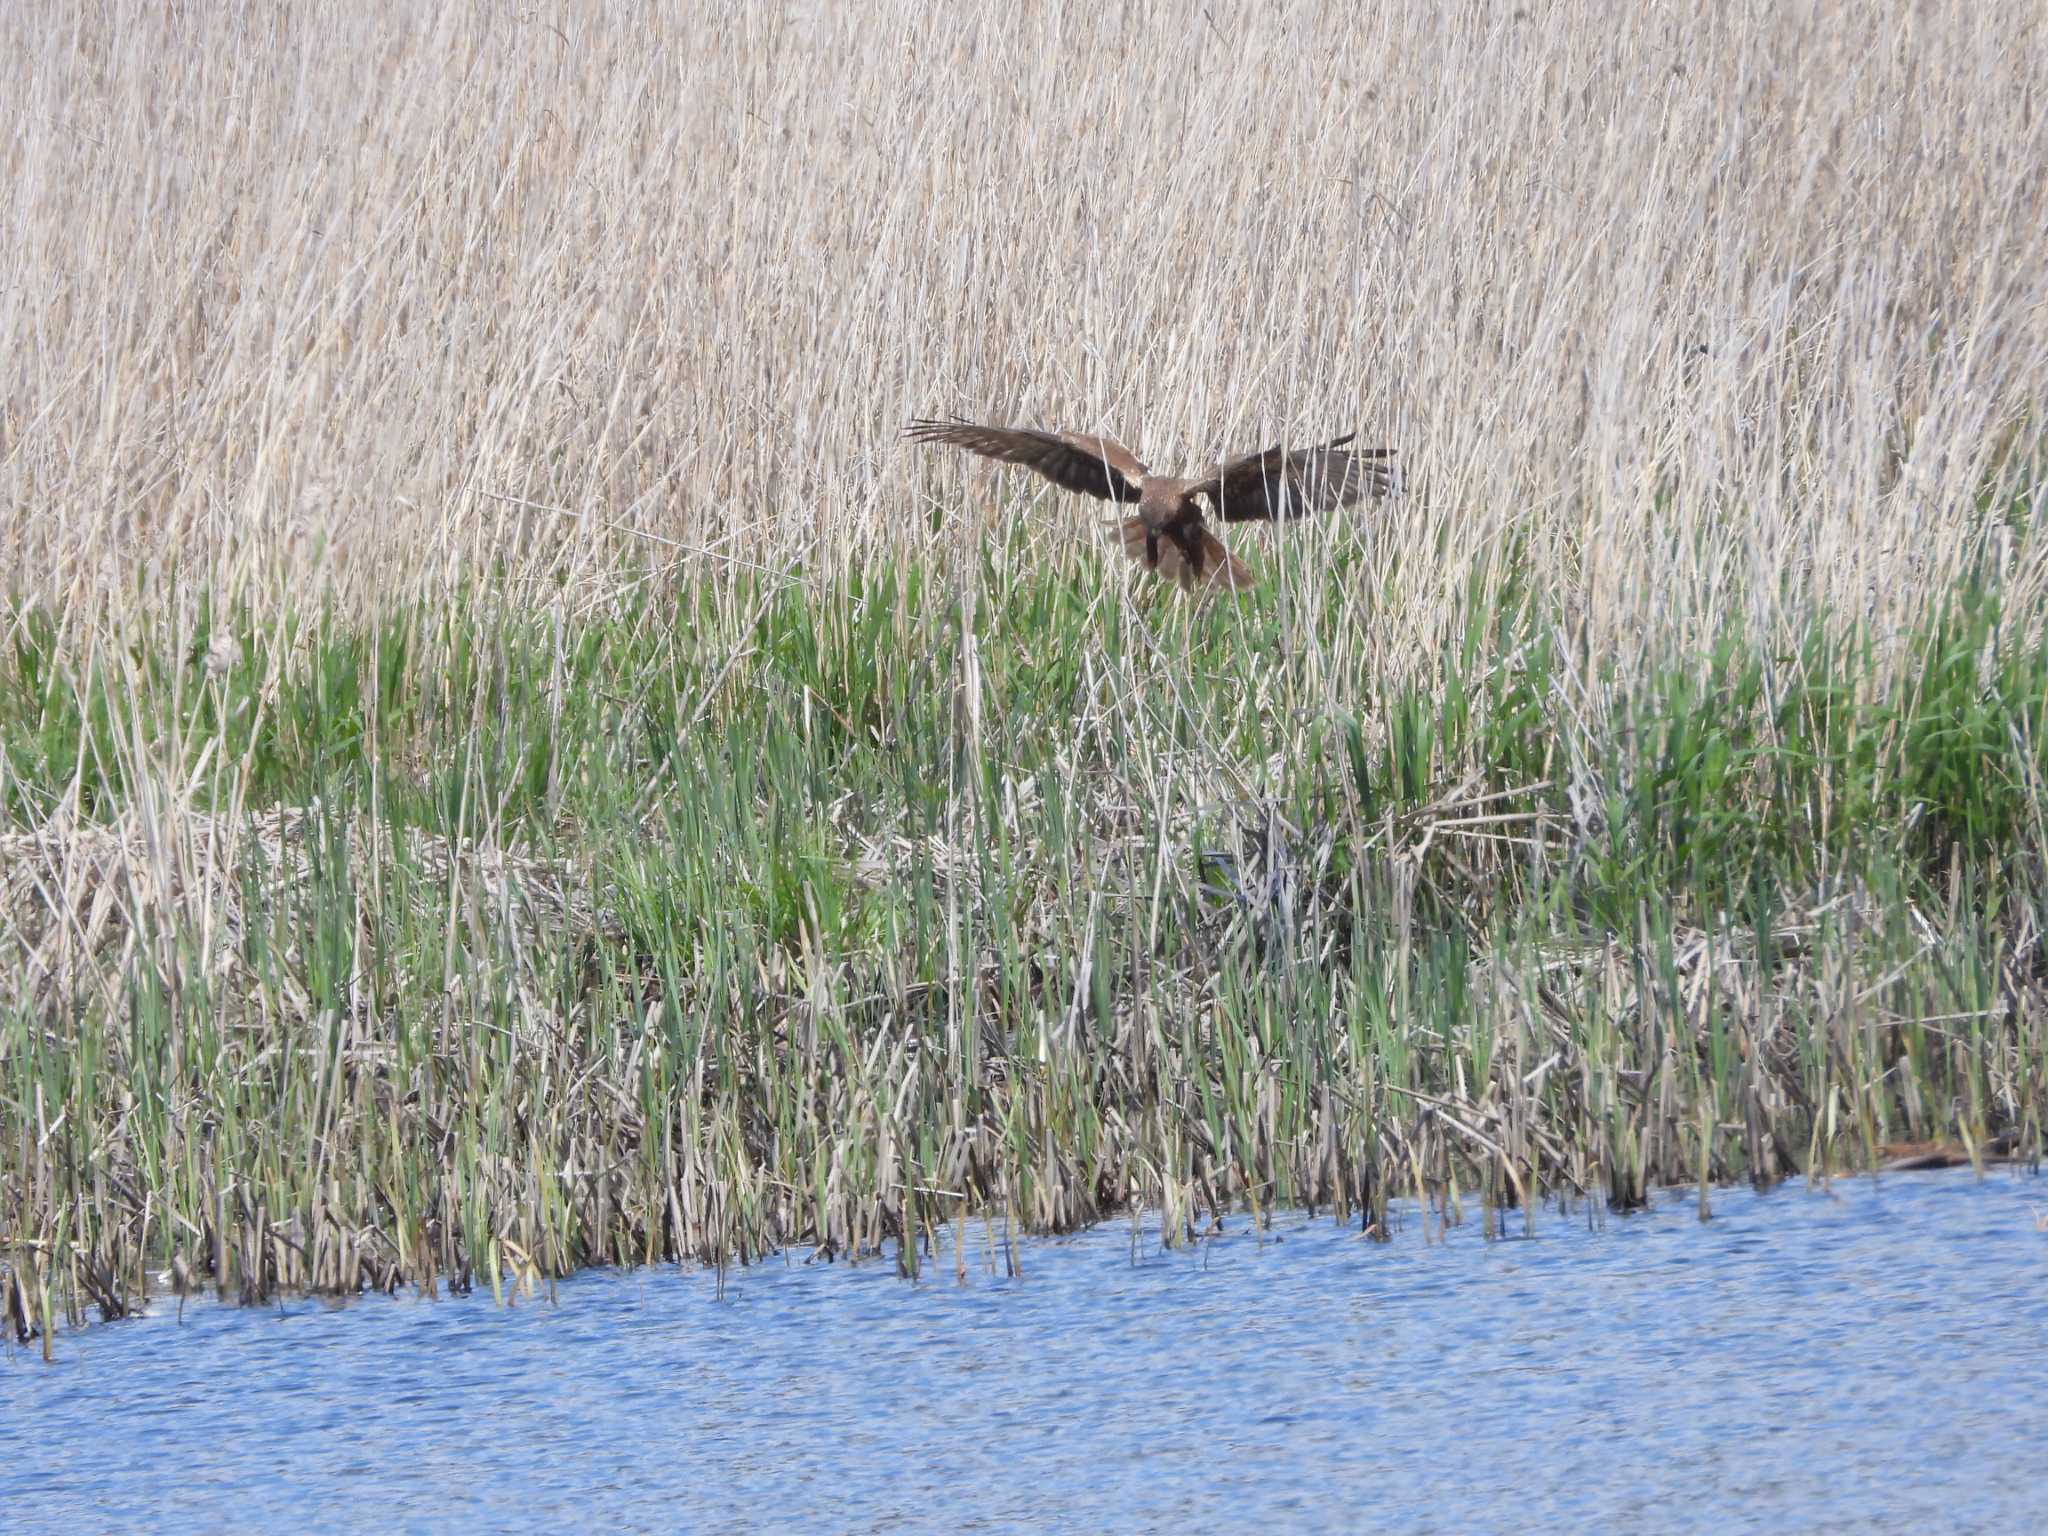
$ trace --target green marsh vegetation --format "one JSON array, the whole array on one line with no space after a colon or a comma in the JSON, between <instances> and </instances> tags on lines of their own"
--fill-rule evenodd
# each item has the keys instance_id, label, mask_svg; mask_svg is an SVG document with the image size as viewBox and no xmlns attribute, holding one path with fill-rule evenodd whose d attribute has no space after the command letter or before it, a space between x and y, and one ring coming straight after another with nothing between
<instances>
[{"instance_id":1,"label":"green marsh vegetation","mask_svg":"<svg viewBox=\"0 0 2048 1536\"><path fill-rule=\"evenodd\" d=\"M1625 681L1588 672L1538 606L1489 607L1484 631L1384 697L1365 667L1315 680L1298 654L1247 680L1238 658L1278 628L1272 591L1232 607L1132 606L1098 561L1008 575L992 557L969 622L920 565L866 564L809 588L740 573L667 598L576 621L507 614L480 597L396 610L365 630L322 615L267 624L200 604L186 640L141 632L88 668L28 618L0 686L8 753L6 1093L19 1114L8 1183L16 1272L117 1311L168 1254L252 1297L279 1283L336 1289L684 1256L720 1264L795 1242L851 1253L967 1218L1057 1229L1147 1202L1174 1235L1227 1205L1331 1205L1373 1227L1402 1193L1492 1213L1549 1194L1635 1204L1656 1184L1860 1168L1886 1140L2011 1137L2038 1149L2048 1018L2037 953L2048 644L2007 636L1997 591L1970 584L1901 649L1896 692L1875 690L1872 647L1854 633L1766 656L1732 640ZM1364 708L1287 707L1322 692Z\"/></svg>"},{"instance_id":2,"label":"green marsh vegetation","mask_svg":"<svg viewBox=\"0 0 2048 1536\"><path fill-rule=\"evenodd\" d=\"M667 38L440 21L388 58L324 22L3 22L34 127L4 151L27 213L9 228L0 460L0 1305L17 1334L135 1305L162 1269L254 1299L278 1287L497 1285L593 1263L741 1262L788 1244L853 1255L959 1223L1055 1230L1142 1205L1171 1238L1227 1210L1309 1203L1383 1232L1391 1198L1424 1195L1431 1219L1544 1220L1547 1199L1633 1206L1655 1186L1868 1169L1885 1142L1930 1139L2039 1157L2048 1038L2041 400L2048 397L2034 32L1993 38L1963 13L1879 48L1782 18L1740 35L1705 7L1620 26L1591 6L1545 27L1302 9L1275 31L1228 12L1145 53L1114 43L1119 23L972 9L920 21L921 55L833 16ZM1203 451L1354 422L1401 448L1406 494L1351 519L1233 542L1268 578L1256 593L1196 608L1133 581L1081 508L893 440L907 415L953 405ZM1204 81L1201 113L1159 107L1153 77ZM917 86L943 65L990 87L939 99ZM1066 145L1019 168L1005 144Z\"/></svg>"}]
</instances>

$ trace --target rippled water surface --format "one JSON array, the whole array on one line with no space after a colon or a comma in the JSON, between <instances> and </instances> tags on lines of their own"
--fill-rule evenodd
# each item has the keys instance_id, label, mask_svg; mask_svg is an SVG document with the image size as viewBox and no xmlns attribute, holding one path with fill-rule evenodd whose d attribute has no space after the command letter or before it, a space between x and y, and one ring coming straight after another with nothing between
<instances>
[{"instance_id":1,"label":"rippled water surface","mask_svg":"<svg viewBox=\"0 0 2048 1536\"><path fill-rule=\"evenodd\" d=\"M1170 1253L1128 1222L1023 1247L1021 1278L991 1276L980 1227L970 1229L966 1283L945 1260L908 1285L887 1265L768 1263L728 1277L670 1270L586 1274L508 1310L483 1297L241 1309L197 1302L61 1338L55 1366L17 1349L0 1363L0 1525L10 1531L103 1529L1220 1529L1490 1530L1603 1523L1620 1529L2032 1530L2048 1515L2048 1184L2033 1176L1958 1172L1840 1181L1829 1190L1718 1191L1708 1224L1682 1199L1627 1218L1539 1213L1533 1237L1486 1242L1475 1220L1431 1242L1413 1209L1390 1245L1298 1216Z\"/></svg>"}]
</instances>

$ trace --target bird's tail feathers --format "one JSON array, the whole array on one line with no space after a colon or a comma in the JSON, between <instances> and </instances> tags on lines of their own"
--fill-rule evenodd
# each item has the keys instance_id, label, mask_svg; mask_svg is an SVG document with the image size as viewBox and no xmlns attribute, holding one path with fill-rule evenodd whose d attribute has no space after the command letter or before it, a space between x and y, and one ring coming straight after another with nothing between
<instances>
[{"instance_id":1,"label":"bird's tail feathers","mask_svg":"<svg viewBox=\"0 0 2048 1536\"><path fill-rule=\"evenodd\" d=\"M1151 571L1189 591L1199 588L1220 588L1233 591L1249 588L1255 581L1254 573L1205 527L1199 530L1203 558L1198 576L1180 546L1166 533L1153 534L1141 517L1131 517L1121 522L1121 538L1126 554Z\"/></svg>"}]
</instances>

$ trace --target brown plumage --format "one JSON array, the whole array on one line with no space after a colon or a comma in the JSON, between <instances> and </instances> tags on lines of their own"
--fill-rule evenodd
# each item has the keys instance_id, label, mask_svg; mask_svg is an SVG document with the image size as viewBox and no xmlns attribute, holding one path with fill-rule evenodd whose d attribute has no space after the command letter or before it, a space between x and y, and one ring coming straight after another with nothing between
<instances>
[{"instance_id":1,"label":"brown plumage","mask_svg":"<svg viewBox=\"0 0 2048 1536\"><path fill-rule=\"evenodd\" d=\"M963 421L914 420L904 430L912 441L958 446L988 458L1031 468L1065 489L1136 508L1120 525L1124 549L1146 568L1190 591L1198 586L1245 587L1254 576L1208 528L1204 510L1225 522L1256 520L1281 521L1350 504L1367 494L1384 494L1391 486L1390 448L1352 449L1353 432L1316 447L1292 450L1278 446L1221 464L1203 478L1156 476L1128 450L1113 440L1083 434L981 426Z\"/></svg>"},{"instance_id":2,"label":"brown plumage","mask_svg":"<svg viewBox=\"0 0 2048 1536\"><path fill-rule=\"evenodd\" d=\"M1917 1171L1972 1166L1972 1151L1960 1143L1939 1141L1879 1143L1876 1149L1882 1171ZM2018 1141L2010 1132L1979 1143L1975 1150L1975 1161L1986 1163L2002 1163L2016 1160Z\"/></svg>"}]
</instances>

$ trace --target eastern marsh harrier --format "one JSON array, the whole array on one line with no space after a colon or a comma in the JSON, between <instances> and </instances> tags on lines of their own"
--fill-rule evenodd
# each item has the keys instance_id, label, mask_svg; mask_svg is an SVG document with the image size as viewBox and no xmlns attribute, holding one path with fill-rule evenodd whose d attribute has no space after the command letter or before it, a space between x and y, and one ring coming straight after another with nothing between
<instances>
[{"instance_id":1,"label":"eastern marsh harrier","mask_svg":"<svg viewBox=\"0 0 2048 1536\"><path fill-rule=\"evenodd\" d=\"M1367 494L1384 494L1392 487L1391 448L1348 448L1355 431L1319 446L1292 450L1278 446L1221 464L1202 479L1155 475L1125 447L1110 439L1074 433L988 427L960 421L913 420L904 431L912 441L959 446L987 458L1031 468L1063 488L1136 508L1120 525L1125 551L1148 569L1190 591L1199 586L1245 587L1254 576L1209 529L1204 512L1224 522L1255 520L1282 521L1351 504Z\"/></svg>"}]
</instances>

